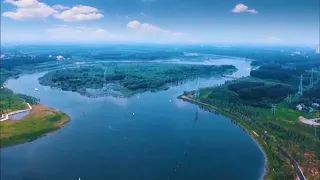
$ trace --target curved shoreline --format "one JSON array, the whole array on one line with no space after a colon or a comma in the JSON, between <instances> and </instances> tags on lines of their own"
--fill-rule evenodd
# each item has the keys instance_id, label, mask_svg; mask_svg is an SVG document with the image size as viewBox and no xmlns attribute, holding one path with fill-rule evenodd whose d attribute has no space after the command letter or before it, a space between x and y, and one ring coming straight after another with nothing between
<instances>
[{"instance_id":1,"label":"curved shoreline","mask_svg":"<svg viewBox=\"0 0 320 180\"><path fill-rule=\"evenodd\" d=\"M30 110L30 114L23 118L17 121L10 121L12 120L2 121L0 124L2 129L0 135L1 135L0 140L1 140L0 149L1 149L13 146L30 142L34 141L42 137L46 136L59 130L67 124L70 120L69 116L63 112L43 105L36 105ZM47 114L49 112L54 115L47 116ZM26 126L31 128L27 129L21 128ZM47 121L45 122L39 122L41 121Z\"/></svg>"},{"instance_id":2,"label":"curved shoreline","mask_svg":"<svg viewBox=\"0 0 320 180\"><path fill-rule=\"evenodd\" d=\"M236 125L238 125L244 129L251 137L256 143L259 148L264 155L265 161L264 167L264 171L260 178L261 179L266 179L269 171L269 162L268 157L266 152L267 150L262 147L264 147L261 141L263 141L262 140L257 133L252 130L251 130L249 126L244 126L244 124L237 123L239 124ZM178 95L178 99L183 99L181 100L196 104L200 106L206 107L216 112L220 113L224 116L230 119L236 119L238 118L234 118L230 115L225 113L223 113L217 107L201 102L187 97L183 95L179 96Z\"/></svg>"},{"instance_id":3,"label":"curved shoreline","mask_svg":"<svg viewBox=\"0 0 320 180\"><path fill-rule=\"evenodd\" d=\"M261 179L266 173L266 169L263 170L262 167L262 163L263 162L259 163L259 169L253 172L258 172L256 176L254 177ZM38 138L42 138L43 136L50 135L52 133L58 132L60 129L57 130L50 133L48 133ZM264 167L267 162L265 157L264 156L264 162L263 160ZM57 106L53 105L50 107L59 107L61 106ZM51 103L49 102L46 103L44 100L44 104L49 104ZM262 162L262 157L260 154L259 160L260 159L260 157ZM252 142L251 139L249 139L247 140ZM256 144L252 144L254 148L255 145ZM174 94L174 98L176 95L178 94ZM257 146L261 149L263 149L259 146ZM20 76L26 75L27 74L24 74ZM259 153L259 151L255 151L258 153ZM32 86L35 87L39 87L37 86ZM33 74L35 73L31 73L29 74ZM29 142L24 142L27 143ZM38 142L33 142L36 143ZM225 79L224 77L223 79ZM18 90L17 92L19 92ZM27 92L26 94L28 94Z\"/></svg>"}]
</instances>

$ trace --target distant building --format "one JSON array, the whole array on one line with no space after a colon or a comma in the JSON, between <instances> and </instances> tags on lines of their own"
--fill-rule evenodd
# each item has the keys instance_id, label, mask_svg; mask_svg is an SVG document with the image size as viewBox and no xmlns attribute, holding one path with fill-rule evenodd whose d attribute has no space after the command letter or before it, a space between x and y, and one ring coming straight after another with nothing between
<instances>
[{"instance_id":1,"label":"distant building","mask_svg":"<svg viewBox=\"0 0 320 180\"><path fill-rule=\"evenodd\" d=\"M310 113L315 111L314 108L310 107L308 107L308 110Z\"/></svg>"},{"instance_id":2,"label":"distant building","mask_svg":"<svg viewBox=\"0 0 320 180\"><path fill-rule=\"evenodd\" d=\"M302 111L303 107L301 104L298 104L296 107L297 110Z\"/></svg>"},{"instance_id":3,"label":"distant building","mask_svg":"<svg viewBox=\"0 0 320 180\"><path fill-rule=\"evenodd\" d=\"M312 106L317 108L320 107L320 104L316 103L312 103Z\"/></svg>"},{"instance_id":4,"label":"distant building","mask_svg":"<svg viewBox=\"0 0 320 180\"><path fill-rule=\"evenodd\" d=\"M56 56L57 60L63 60L65 58L63 56L59 55L60 56Z\"/></svg>"}]
</instances>

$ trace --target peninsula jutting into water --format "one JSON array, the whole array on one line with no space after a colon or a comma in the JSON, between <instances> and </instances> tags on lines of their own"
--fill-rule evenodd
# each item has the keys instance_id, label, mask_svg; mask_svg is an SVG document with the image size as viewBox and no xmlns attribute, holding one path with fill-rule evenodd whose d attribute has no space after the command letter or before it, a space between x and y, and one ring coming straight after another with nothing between
<instances>
[{"instance_id":1,"label":"peninsula jutting into water","mask_svg":"<svg viewBox=\"0 0 320 180\"><path fill-rule=\"evenodd\" d=\"M83 64L79 67L68 68L49 72L39 79L40 84L80 93L80 94L89 96L108 95L130 96L148 91L155 91L168 89L171 85L178 85L184 83L185 81L195 79L199 77L205 77L207 78L215 76L221 76L225 74L231 74L237 70L233 65L223 65L219 66L211 65L196 65L188 64L166 63L139 63L107 63L105 64L99 63L87 66Z\"/></svg>"}]
</instances>

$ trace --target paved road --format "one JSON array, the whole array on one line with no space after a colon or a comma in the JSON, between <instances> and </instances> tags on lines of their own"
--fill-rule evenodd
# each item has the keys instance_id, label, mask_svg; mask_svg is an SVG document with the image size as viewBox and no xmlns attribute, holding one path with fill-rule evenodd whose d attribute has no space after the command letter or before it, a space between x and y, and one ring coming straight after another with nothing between
<instances>
[{"instance_id":1,"label":"paved road","mask_svg":"<svg viewBox=\"0 0 320 180\"><path fill-rule=\"evenodd\" d=\"M1 118L0 116L0 121L4 121L8 120L10 115L12 115L28 111L32 110L32 106L28 103L26 103L28 107L28 109L14 111L7 114L2 114Z\"/></svg>"},{"instance_id":2,"label":"paved road","mask_svg":"<svg viewBox=\"0 0 320 180\"><path fill-rule=\"evenodd\" d=\"M279 146L281 145L278 145L279 152L282 154L287 158L288 158L293 166L296 173L299 179L300 180L306 180L306 179L303 173L299 167L298 163L287 153Z\"/></svg>"}]
</instances>

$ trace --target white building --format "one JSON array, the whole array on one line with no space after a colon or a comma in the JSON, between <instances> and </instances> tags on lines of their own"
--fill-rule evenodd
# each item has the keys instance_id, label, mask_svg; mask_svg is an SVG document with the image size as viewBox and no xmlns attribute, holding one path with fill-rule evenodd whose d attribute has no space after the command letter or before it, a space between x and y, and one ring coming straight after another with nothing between
<instances>
[{"instance_id":1,"label":"white building","mask_svg":"<svg viewBox=\"0 0 320 180\"><path fill-rule=\"evenodd\" d=\"M315 107L320 107L320 105L317 103L312 103L312 106Z\"/></svg>"},{"instance_id":2,"label":"white building","mask_svg":"<svg viewBox=\"0 0 320 180\"><path fill-rule=\"evenodd\" d=\"M310 113L316 111L311 107L309 107L308 110Z\"/></svg>"},{"instance_id":3,"label":"white building","mask_svg":"<svg viewBox=\"0 0 320 180\"><path fill-rule=\"evenodd\" d=\"M297 110L302 111L303 107L301 104L298 104L296 107Z\"/></svg>"},{"instance_id":4,"label":"white building","mask_svg":"<svg viewBox=\"0 0 320 180\"><path fill-rule=\"evenodd\" d=\"M63 56L59 55L60 56L56 56L57 60L63 60L65 58Z\"/></svg>"}]
</instances>

